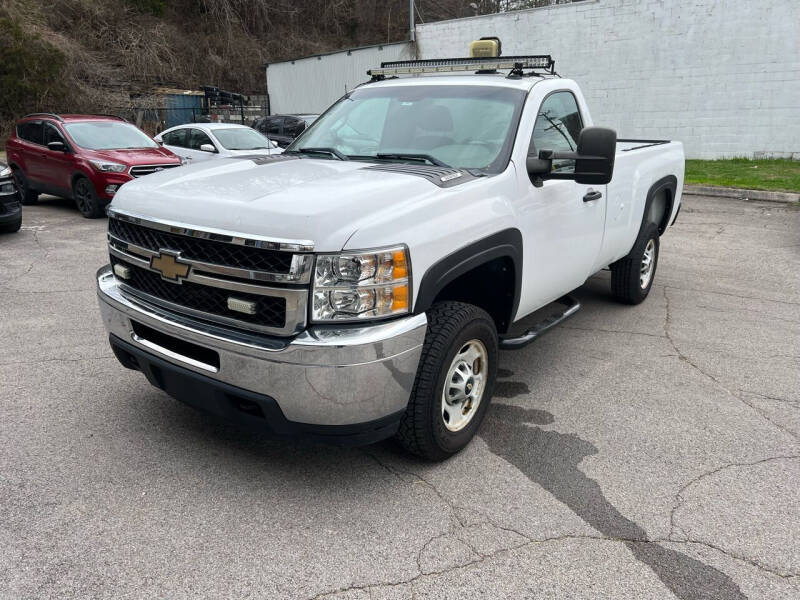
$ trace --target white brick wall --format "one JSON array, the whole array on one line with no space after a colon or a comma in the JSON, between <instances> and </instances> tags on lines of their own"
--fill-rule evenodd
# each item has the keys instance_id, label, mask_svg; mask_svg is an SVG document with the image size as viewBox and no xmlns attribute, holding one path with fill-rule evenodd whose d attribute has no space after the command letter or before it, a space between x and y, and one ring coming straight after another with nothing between
<instances>
[{"instance_id":1,"label":"white brick wall","mask_svg":"<svg viewBox=\"0 0 800 600\"><path fill-rule=\"evenodd\" d=\"M418 58L465 56L469 40L495 34L503 40L503 54L553 54L559 73L579 81L590 105L595 123L615 128L622 137L669 138L683 141L689 158L713 158L735 156L785 156L800 159L800 0L589 0L577 3L503 14L417 25Z\"/></svg>"}]
</instances>

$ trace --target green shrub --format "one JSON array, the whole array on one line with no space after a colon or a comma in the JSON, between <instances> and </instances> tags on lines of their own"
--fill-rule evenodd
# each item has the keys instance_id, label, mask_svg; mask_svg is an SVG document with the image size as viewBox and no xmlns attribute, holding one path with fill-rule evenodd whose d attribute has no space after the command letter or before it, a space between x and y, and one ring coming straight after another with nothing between
<instances>
[{"instance_id":1,"label":"green shrub","mask_svg":"<svg viewBox=\"0 0 800 600\"><path fill-rule=\"evenodd\" d=\"M35 35L26 32L10 19L0 17L0 91L0 120L11 120L27 112L58 107L63 101L68 91L62 77L62 72L66 63L66 58L62 52L49 43Z\"/></svg>"},{"instance_id":2,"label":"green shrub","mask_svg":"<svg viewBox=\"0 0 800 600\"><path fill-rule=\"evenodd\" d=\"M127 3L136 11L142 14L151 14L155 16L163 16L166 6L166 0L127 0Z\"/></svg>"}]
</instances>

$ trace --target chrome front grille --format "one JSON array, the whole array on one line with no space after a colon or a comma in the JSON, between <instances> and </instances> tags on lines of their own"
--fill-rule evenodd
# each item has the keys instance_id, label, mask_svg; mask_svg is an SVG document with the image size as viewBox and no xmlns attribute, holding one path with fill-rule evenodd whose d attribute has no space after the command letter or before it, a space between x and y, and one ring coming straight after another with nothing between
<instances>
[{"instance_id":1,"label":"chrome front grille","mask_svg":"<svg viewBox=\"0 0 800 600\"><path fill-rule=\"evenodd\" d=\"M293 254L286 252L232 244L206 239L200 239L158 230L118 219L112 217L109 221L109 234L118 239L152 251L158 251L163 248L179 251L183 258L211 264L234 266L244 269L284 275L288 274L292 266Z\"/></svg>"},{"instance_id":2,"label":"chrome front grille","mask_svg":"<svg viewBox=\"0 0 800 600\"><path fill-rule=\"evenodd\" d=\"M205 314L222 316L265 327L281 329L285 326L286 314L286 299L281 297L232 292L225 289L187 282L177 285L163 279L156 273L145 268L127 264L130 270L129 278L124 280L124 284L148 295L185 308ZM254 303L254 314L244 314L230 310L227 305L230 297ZM125 264L125 261L112 255L110 264Z\"/></svg>"},{"instance_id":3,"label":"chrome front grille","mask_svg":"<svg viewBox=\"0 0 800 600\"><path fill-rule=\"evenodd\" d=\"M288 246L307 250L312 247L307 243L290 244L233 236L217 232L200 231L126 215L111 208L109 212L109 249L112 265L123 265L117 276L122 289L127 293L140 299L189 316L242 329L255 330L276 335L291 335L305 328L308 296L308 287L313 259L310 253L293 252L281 248ZM163 257L180 265L180 276L168 277L163 269Z\"/></svg>"},{"instance_id":4,"label":"chrome front grille","mask_svg":"<svg viewBox=\"0 0 800 600\"><path fill-rule=\"evenodd\" d=\"M172 163L170 164L144 165L135 166L131 167L129 172L131 176L135 178L154 173L160 171L180 166L182 165Z\"/></svg>"}]
</instances>

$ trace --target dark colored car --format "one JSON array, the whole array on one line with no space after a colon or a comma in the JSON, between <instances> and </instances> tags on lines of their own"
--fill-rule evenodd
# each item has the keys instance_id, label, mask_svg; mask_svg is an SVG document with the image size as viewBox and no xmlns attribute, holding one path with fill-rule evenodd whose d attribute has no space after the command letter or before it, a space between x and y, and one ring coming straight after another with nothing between
<instances>
[{"instance_id":1,"label":"dark colored car","mask_svg":"<svg viewBox=\"0 0 800 600\"><path fill-rule=\"evenodd\" d=\"M0 162L0 233L9 233L19 231L22 221L22 211L19 193L14 183L11 170L5 163Z\"/></svg>"},{"instance_id":2,"label":"dark colored car","mask_svg":"<svg viewBox=\"0 0 800 600\"><path fill-rule=\"evenodd\" d=\"M100 217L118 188L132 178L181 165L181 159L168 150L159 146L152 138L122 118L97 115L58 115L46 113L34 113L19 120L12 135L6 142L7 159L21 196L22 204L35 204L40 193L47 193L74 200L81 213L88 218Z\"/></svg>"},{"instance_id":3,"label":"dark colored car","mask_svg":"<svg viewBox=\"0 0 800 600\"><path fill-rule=\"evenodd\" d=\"M318 114L294 114L292 115L272 115L256 119L252 126L270 139L278 143L279 146L284 148L287 146L318 118Z\"/></svg>"}]
</instances>

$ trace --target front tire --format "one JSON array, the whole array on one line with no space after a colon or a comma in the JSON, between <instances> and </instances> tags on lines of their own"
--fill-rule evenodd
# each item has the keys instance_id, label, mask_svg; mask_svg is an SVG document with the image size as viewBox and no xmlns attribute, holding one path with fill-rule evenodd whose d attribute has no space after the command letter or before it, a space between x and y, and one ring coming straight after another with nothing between
<instances>
[{"instance_id":1,"label":"front tire","mask_svg":"<svg viewBox=\"0 0 800 600\"><path fill-rule=\"evenodd\" d=\"M454 455L466 446L478 431L492 397L496 376L498 357L498 337L493 319L483 310L470 304L449 301L434 305L428 312L428 328L411 397L396 437L407 450L428 460L439 461Z\"/></svg>"},{"instance_id":2,"label":"front tire","mask_svg":"<svg viewBox=\"0 0 800 600\"><path fill-rule=\"evenodd\" d=\"M611 265L611 286L614 297L620 302L633 305L641 303L648 295L652 287L655 276L659 252L660 240L658 226L654 223L648 223L641 232L629 254Z\"/></svg>"},{"instance_id":3,"label":"front tire","mask_svg":"<svg viewBox=\"0 0 800 600\"><path fill-rule=\"evenodd\" d=\"M21 228L22 220L22 216L21 211L19 217L17 220L4 224L0 225L0 233L10 233L17 232Z\"/></svg>"},{"instance_id":4,"label":"front tire","mask_svg":"<svg viewBox=\"0 0 800 600\"><path fill-rule=\"evenodd\" d=\"M100 201L94 188L94 186L90 180L84 177L78 177L73 184L73 195L77 208L85 218L98 218L104 215L103 205Z\"/></svg>"},{"instance_id":5,"label":"front tire","mask_svg":"<svg viewBox=\"0 0 800 600\"><path fill-rule=\"evenodd\" d=\"M18 168L14 168L13 172L13 176L21 197L21 204L27 206L36 205L38 202L39 193L35 190L31 189L27 180L22 170Z\"/></svg>"}]
</instances>

